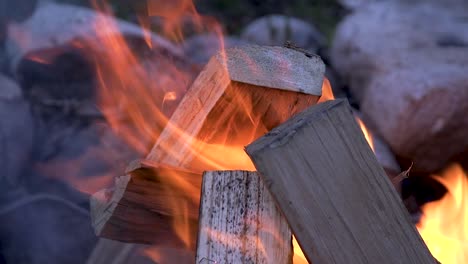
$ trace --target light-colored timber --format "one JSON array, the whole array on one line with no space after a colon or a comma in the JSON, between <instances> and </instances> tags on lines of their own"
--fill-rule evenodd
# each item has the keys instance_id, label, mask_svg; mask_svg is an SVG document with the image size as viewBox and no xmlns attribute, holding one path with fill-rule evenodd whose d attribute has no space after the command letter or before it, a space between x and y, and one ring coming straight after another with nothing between
<instances>
[{"instance_id":1,"label":"light-colored timber","mask_svg":"<svg viewBox=\"0 0 468 264\"><path fill-rule=\"evenodd\" d=\"M289 223L292 230L310 263L319 264L335 263L340 264L352 263L357 264L419 264L436 263L413 224L409 215L392 184L377 161L354 118L349 104L344 100L334 100L316 105L297 115L248 146L246 150Z\"/></svg>"},{"instance_id":2,"label":"light-colored timber","mask_svg":"<svg viewBox=\"0 0 468 264\"><path fill-rule=\"evenodd\" d=\"M263 264L292 264L293 248L292 250L291 232L285 219L281 214L269 192L264 185L260 177L256 172L244 171L209 171L204 173L203 178L197 247L196 264L210 259L214 263L231 263L246 264L250 263Z\"/></svg>"}]
</instances>

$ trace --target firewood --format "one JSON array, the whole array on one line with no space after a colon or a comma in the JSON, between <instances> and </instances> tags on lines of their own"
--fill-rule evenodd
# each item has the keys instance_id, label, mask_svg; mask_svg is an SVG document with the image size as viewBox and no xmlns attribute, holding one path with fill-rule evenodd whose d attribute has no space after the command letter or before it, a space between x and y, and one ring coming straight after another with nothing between
<instances>
[{"instance_id":1,"label":"firewood","mask_svg":"<svg viewBox=\"0 0 468 264\"><path fill-rule=\"evenodd\" d=\"M373 154L353 116L349 104L343 100L335 100L316 105L297 115L248 146L246 150L289 223L309 262L316 264L327 263L436 263L419 235L397 193Z\"/></svg>"},{"instance_id":2,"label":"firewood","mask_svg":"<svg viewBox=\"0 0 468 264\"><path fill-rule=\"evenodd\" d=\"M301 52L283 47L242 46L244 47L229 49L214 56L194 82L174 113L149 154L147 160L174 167L187 168L200 174L197 179L201 182L201 172L212 169L247 169L254 168L247 156L239 163L230 162L221 164L226 158L214 152L215 163L213 157L195 160L200 157L202 152L211 146L219 144L234 146L242 154L240 146L244 146L307 107L316 103L320 95L325 68L323 63L318 56L306 56ZM147 240L139 241L139 237L133 237L133 232L124 232L119 238L115 232L111 238L122 241L147 242ZM128 172L131 176L132 169L141 167L139 163L131 164ZM122 205L118 203L114 213ZM98 243L108 243L105 239ZM145 227L150 230L154 225ZM99 233L102 237L107 233ZM127 186L133 181L128 181ZM195 201L199 200L199 194ZM138 207L138 203L132 205Z\"/></svg>"},{"instance_id":3,"label":"firewood","mask_svg":"<svg viewBox=\"0 0 468 264\"><path fill-rule=\"evenodd\" d=\"M292 249L291 232L285 219L281 214L269 192L256 172L242 171L210 171L204 173L203 178L197 249L196 263L201 263L205 260L215 263L269 263L288 264L292 262Z\"/></svg>"},{"instance_id":4,"label":"firewood","mask_svg":"<svg viewBox=\"0 0 468 264\"><path fill-rule=\"evenodd\" d=\"M215 169L242 169L246 164L223 164L222 168L214 166L205 160L200 160L195 158L203 155L211 144L220 144L234 146L244 146L286 120L293 115L316 103L321 93L322 82L325 68L323 63L318 56L307 57L301 52L283 47L244 46L237 48L232 48L213 56L191 87L169 121L169 125L164 129L150 153L147 159L174 166L187 167L201 171ZM246 160L251 166L250 161Z\"/></svg>"},{"instance_id":5,"label":"firewood","mask_svg":"<svg viewBox=\"0 0 468 264\"><path fill-rule=\"evenodd\" d=\"M113 195L112 212L104 205L98 206L101 202L104 191L95 195L95 208L105 206L107 214L103 216L100 209L94 225L97 235L125 242L153 243L130 228L116 227L115 223L111 229L124 228L119 232L105 232L107 223L114 218L111 214L117 214L122 206L125 211L134 210L134 214L147 212L148 207L144 207L145 202L126 197L126 189L131 189L139 180L130 180L133 170L139 170L151 161L174 167L185 167L200 174L195 177L201 184L201 173L205 170L219 168L203 159L193 163L194 157L200 156L194 149L201 151L210 143L217 144L234 145L247 163L231 163L223 164L227 169L246 168L254 168L247 156L242 151L242 147L295 114L316 102L320 94L324 67L319 58L313 57L309 58L297 51L281 47L267 47L250 46L234 49L230 49L213 57L184 98L149 155L146 164L133 163L129 166L128 175L119 178ZM158 187L147 191L147 197L161 197ZM245 67L256 68L257 80L250 71L244 71ZM138 207L141 202L142 209L129 209L126 205L130 199L133 207ZM251 104L248 112L241 110L243 103ZM310 72L309 80L296 74ZM217 157L216 163L222 163L225 157ZM192 199L198 202L200 190ZM149 219L151 218L134 216L139 219ZM266 71L269 62L271 72ZM282 60L286 66L277 64ZM262 124L261 128L257 128L257 123ZM198 143L192 143L198 137ZM225 142L225 137L232 141ZM302 93L302 92L313 93L316 95ZM128 200L121 204L120 200ZM228 122L232 122L230 127Z\"/></svg>"},{"instance_id":6,"label":"firewood","mask_svg":"<svg viewBox=\"0 0 468 264\"><path fill-rule=\"evenodd\" d=\"M140 162L140 169L135 169L129 175L117 177L115 181L115 187L111 190L103 190L93 195L91 199L91 213L92 223L96 233L99 237L104 237L124 242L136 243L144 243L156 245L160 243L177 247L184 246L183 241L179 240L173 227L174 218L183 214L190 220L192 228L190 231L195 238L198 220L199 192L201 184L200 175L194 173L147 162ZM188 209L185 213L175 209L181 206ZM194 249L194 244L189 247Z\"/></svg>"}]
</instances>

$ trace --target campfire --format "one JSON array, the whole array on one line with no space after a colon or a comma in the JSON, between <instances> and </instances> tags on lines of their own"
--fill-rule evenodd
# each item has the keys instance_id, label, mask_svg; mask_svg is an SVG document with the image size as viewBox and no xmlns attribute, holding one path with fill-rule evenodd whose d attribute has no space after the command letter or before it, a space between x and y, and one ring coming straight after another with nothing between
<instances>
[{"instance_id":1,"label":"campfire","mask_svg":"<svg viewBox=\"0 0 468 264\"><path fill-rule=\"evenodd\" d=\"M463 263L468 261L468 178L462 166L456 162L431 177L448 189L443 199L424 204L420 221L415 226L400 196L401 182L412 175L411 168L405 172L383 170L378 140L346 99L335 98L330 82L325 76L326 66L319 56L289 42L282 46L248 45L232 48L223 47L223 27L212 19L200 16L191 0L165 1L151 0L147 6L147 15L160 17L161 35L175 42L183 42L186 31L207 32L218 36L221 47L202 68L191 68L181 50L174 50L163 40L150 33L147 16L138 16L145 42L138 41L122 34L123 26L117 23L107 4L93 0L93 8L101 13L88 22L93 30L66 43L94 68L99 110L113 130L141 159L124 161L129 165L120 174L103 177L102 182L113 182L108 189L81 189L91 194L90 203L91 224L99 240L87 263L138 263L131 255L143 255L157 263L225 263L435 263ZM25 54L29 62L47 65L53 65L57 49L44 47L48 52ZM14 32L18 43L25 43L28 33L18 30ZM144 56L153 56L158 65L143 65ZM84 182L74 181L74 186L85 186ZM155 71L165 71L160 78ZM26 67L21 61L17 67Z\"/></svg>"}]
</instances>

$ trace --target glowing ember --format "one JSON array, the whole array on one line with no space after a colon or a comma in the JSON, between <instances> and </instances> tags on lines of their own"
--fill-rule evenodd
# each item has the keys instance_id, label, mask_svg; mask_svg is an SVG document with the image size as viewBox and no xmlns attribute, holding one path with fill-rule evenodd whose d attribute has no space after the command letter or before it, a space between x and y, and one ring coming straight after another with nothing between
<instances>
[{"instance_id":1,"label":"glowing ember","mask_svg":"<svg viewBox=\"0 0 468 264\"><path fill-rule=\"evenodd\" d=\"M448 189L448 193L440 200L429 203L423 206L423 212L424 214L420 224L418 226L418 230L434 256L438 261L444 264L453 264L468 263L468 178L462 167L458 164L454 164L445 169L440 176L432 176L439 181Z\"/></svg>"}]
</instances>

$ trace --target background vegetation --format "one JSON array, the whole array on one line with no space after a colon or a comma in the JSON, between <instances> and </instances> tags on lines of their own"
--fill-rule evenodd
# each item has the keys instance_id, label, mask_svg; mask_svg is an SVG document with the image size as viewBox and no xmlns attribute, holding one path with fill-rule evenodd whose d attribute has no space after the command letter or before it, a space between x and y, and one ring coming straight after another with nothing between
<instances>
[{"instance_id":1,"label":"background vegetation","mask_svg":"<svg viewBox=\"0 0 468 264\"><path fill-rule=\"evenodd\" d=\"M225 29L228 34L239 34L244 27L250 22L256 18L270 14L282 14L301 18L315 25L329 40L332 35L337 23L344 16L345 11L336 0L194 0L198 11L204 15L212 16L222 23ZM137 12L141 14L146 9L146 0L109 0L108 2L112 4L117 15L124 19L130 20L134 19ZM60 2L82 5L89 5L89 0L57 0ZM170 2L176 0L166 0Z\"/></svg>"}]
</instances>

